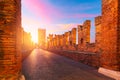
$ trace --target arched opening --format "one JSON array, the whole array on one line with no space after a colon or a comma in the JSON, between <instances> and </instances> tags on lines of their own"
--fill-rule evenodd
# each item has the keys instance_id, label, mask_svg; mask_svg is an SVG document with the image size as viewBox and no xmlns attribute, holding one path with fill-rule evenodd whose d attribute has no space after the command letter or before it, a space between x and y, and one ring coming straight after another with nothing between
<instances>
[{"instance_id":1,"label":"arched opening","mask_svg":"<svg viewBox=\"0 0 120 80\"><path fill-rule=\"evenodd\" d=\"M82 45L83 43L83 39L82 37L80 41L81 43Z\"/></svg>"}]
</instances>

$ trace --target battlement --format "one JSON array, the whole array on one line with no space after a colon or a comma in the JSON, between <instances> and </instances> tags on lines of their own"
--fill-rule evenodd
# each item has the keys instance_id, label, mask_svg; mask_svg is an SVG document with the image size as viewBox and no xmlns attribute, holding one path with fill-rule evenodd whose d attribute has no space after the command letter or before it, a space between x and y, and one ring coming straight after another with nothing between
<instances>
[{"instance_id":1,"label":"battlement","mask_svg":"<svg viewBox=\"0 0 120 80\"><path fill-rule=\"evenodd\" d=\"M95 17L95 26L100 25L101 24L102 16L99 16Z\"/></svg>"}]
</instances>

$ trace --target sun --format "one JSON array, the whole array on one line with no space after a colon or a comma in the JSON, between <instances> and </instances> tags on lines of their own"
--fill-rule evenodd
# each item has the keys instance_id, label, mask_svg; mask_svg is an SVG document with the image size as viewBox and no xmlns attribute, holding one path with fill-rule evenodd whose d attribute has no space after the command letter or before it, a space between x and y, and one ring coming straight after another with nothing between
<instances>
[{"instance_id":1,"label":"sun","mask_svg":"<svg viewBox=\"0 0 120 80\"><path fill-rule=\"evenodd\" d=\"M25 32L26 32L30 33L31 37L31 39L34 43L38 44L38 29L33 27L23 27Z\"/></svg>"},{"instance_id":2,"label":"sun","mask_svg":"<svg viewBox=\"0 0 120 80\"><path fill-rule=\"evenodd\" d=\"M31 31L32 40L33 42L38 44L38 33L36 29L35 31Z\"/></svg>"},{"instance_id":3,"label":"sun","mask_svg":"<svg viewBox=\"0 0 120 80\"><path fill-rule=\"evenodd\" d=\"M38 43L38 39L37 36L32 36L32 40L34 43Z\"/></svg>"}]
</instances>

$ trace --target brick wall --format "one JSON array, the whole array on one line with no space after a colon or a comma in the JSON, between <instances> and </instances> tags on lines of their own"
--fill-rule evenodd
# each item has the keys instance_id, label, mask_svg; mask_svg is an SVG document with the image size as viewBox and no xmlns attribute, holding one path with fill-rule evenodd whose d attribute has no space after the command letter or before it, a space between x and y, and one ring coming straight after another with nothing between
<instances>
[{"instance_id":1,"label":"brick wall","mask_svg":"<svg viewBox=\"0 0 120 80\"><path fill-rule=\"evenodd\" d=\"M118 40L117 36L118 38L118 33L120 33L118 30L119 29L118 24L118 16L120 16L120 15L117 14L120 13L118 10L118 6L119 6L118 4L119 0L102 0L102 28L101 32L102 32L101 36L102 40L101 38L101 44L100 42L102 50L101 59L101 66L108 69L115 70L120 70L120 66L117 64L119 64L118 57L118 52L117 50L119 46L120 48L120 46L117 45L119 40Z\"/></svg>"},{"instance_id":2,"label":"brick wall","mask_svg":"<svg viewBox=\"0 0 120 80\"><path fill-rule=\"evenodd\" d=\"M92 53L88 52L90 53L86 52L88 53L84 52L79 53L81 52L78 53L77 51L71 51L61 50L57 49L59 50L55 49L50 49L49 51L53 52L54 53L58 54L62 56L64 56L73 60L86 64L96 68L99 68L100 64L100 59L99 54Z\"/></svg>"},{"instance_id":3,"label":"brick wall","mask_svg":"<svg viewBox=\"0 0 120 80\"><path fill-rule=\"evenodd\" d=\"M99 55L95 57L98 58L100 55L100 61L96 60L99 62L100 62L100 66L108 69L120 71L120 1L118 0L102 0L102 16L95 17L95 21L96 35L96 42L95 44L91 44L90 41L90 28L91 22L88 20L87 20L82 24L84 25L78 25L78 51L82 51L91 52L97 53L94 55ZM71 43L73 42L72 38L72 34L70 34L69 38L69 42ZM70 45L68 50L77 50L72 48L76 48L72 46L71 47ZM87 58L85 59L89 61L91 59L87 59ZM88 55L89 57L92 55ZM66 50L66 48L63 49ZM72 33L71 30L70 32ZM64 53L63 55L65 55ZM63 42L64 44L64 41ZM73 55L74 57L74 54Z\"/></svg>"},{"instance_id":4,"label":"brick wall","mask_svg":"<svg viewBox=\"0 0 120 80\"><path fill-rule=\"evenodd\" d=\"M118 37L117 46L118 46L117 53L118 51L117 56L118 61L119 65L118 63L119 67L119 71L120 69L120 6L118 6L118 16L119 14L118 19L118 24L117 22L118 26L117 32L118 30L117 34L118 32ZM119 0L118 5L120 5L120 1Z\"/></svg>"},{"instance_id":5,"label":"brick wall","mask_svg":"<svg viewBox=\"0 0 120 80\"><path fill-rule=\"evenodd\" d=\"M0 0L0 80L2 79L8 80L10 80L8 79L13 80L17 79L20 73L21 67L21 30L22 32L21 27L21 0Z\"/></svg>"}]
</instances>

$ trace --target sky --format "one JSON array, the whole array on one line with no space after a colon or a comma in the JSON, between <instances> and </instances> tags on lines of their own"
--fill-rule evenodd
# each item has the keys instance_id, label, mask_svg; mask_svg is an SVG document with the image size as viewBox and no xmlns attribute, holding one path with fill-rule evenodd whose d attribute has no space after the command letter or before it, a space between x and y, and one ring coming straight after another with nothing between
<instances>
[{"instance_id":1,"label":"sky","mask_svg":"<svg viewBox=\"0 0 120 80\"><path fill-rule=\"evenodd\" d=\"M94 42L95 38L95 30L94 21L94 17L101 15L101 0L22 0L22 26L26 32L31 32L32 38L35 42L37 42L37 38L38 32L37 34L38 28L41 28L46 29L47 37L49 33L50 34L62 34L66 32L71 30L74 27L78 28L77 27L77 25L82 24L86 20L90 20L92 21L91 28L91 42Z\"/></svg>"}]
</instances>

